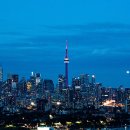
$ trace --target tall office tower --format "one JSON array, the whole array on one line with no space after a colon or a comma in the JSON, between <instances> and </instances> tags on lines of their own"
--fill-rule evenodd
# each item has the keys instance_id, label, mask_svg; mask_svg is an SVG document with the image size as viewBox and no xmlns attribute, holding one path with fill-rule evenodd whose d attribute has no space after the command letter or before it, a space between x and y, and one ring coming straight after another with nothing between
<instances>
[{"instance_id":1,"label":"tall office tower","mask_svg":"<svg viewBox=\"0 0 130 130\"><path fill-rule=\"evenodd\" d=\"M130 112L130 88L125 88L125 110L126 112Z\"/></svg>"},{"instance_id":2,"label":"tall office tower","mask_svg":"<svg viewBox=\"0 0 130 130\"><path fill-rule=\"evenodd\" d=\"M80 76L81 84L84 84L89 85L89 75L87 74L81 74Z\"/></svg>"},{"instance_id":3,"label":"tall office tower","mask_svg":"<svg viewBox=\"0 0 130 130\"><path fill-rule=\"evenodd\" d=\"M65 87L68 88L68 65L69 61L68 54L68 45L66 40L66 51L64 60L65 66L65 79L66 79L65 83Z\"/></svg>"},{"instance_id":4,"label":"tall office tower","mask_svg":"<svg viewBox=\"0 0 130 130\"><path fill-rule=\"evenodd\" d=\"M19 81L19 76L17 74L13 74L12 77L13 82L14 82L18 83Z\"/></svg>"},{"instance_id":5,"label":"tall office tower","mask_svg":"<svg viewBox=\"0 0 130 130\"><path fill-rule=\"evenodd\" d=\"M33 71L30 77L30 81L32 85L32 88L34 88L36 83L36 78L34 74L33 75Z\"/></svg>"},{"instance_id":6,"label":"tall office tower","mask_svg":"<svg viewBox=\"0 0 130 130\"><path fill-rule=\"evenodd\" d=\"M73 94L74 94L75 101L79 101L81 98L81 82L80 77L76 77L78 78L73 78L72 81Z\"/></svg>"},{"instance_id":7,"label":"tall office tower","mask_svg":"<svg viewBox=\"0 0 130 130\"><path fill-rule=\"evenodd\" d=\"M26 94L26 92L29 88L29 84L23 76L22 79L19 81L18 86L18 90L20 95L22 96ZM30 84L31 86L31 83Z\"/></svg>"},{"instance_id":8,"label":"tall office tower","mask_svg":"<svg viewBox=\"0 0 130 130\"><path fill-rule=\"evenodd\" d=\"M59 74L58 79L58 86L59 92L61 92L63 91L61 90L65 88L65 76L61 74Z\"/></svg>"},{"instance_id":9,"label":"tall office tower","mask_svg":"<svg viewBox=\"0 0 130 130\"><path fill-rule=\"evenodd\" d=\"M81 87L82 91L86 91L86 89L89 85L89 75L87 74L84 74L80 75L80 77Z\"/></svg>"},{"instance_id":10,"label":"tall office tower","mask_svg":"<svg viewBox=\"0 0 130 130\"><path fill-rule=\"evenodd\" d=\"M37 98L42 98L44 90L43 85L43 79L40 79L40 81L37 86L35 91L37 92L36 95L37 93Z\"/></svg>"},{"instance_id":11,"label":"tall office tower","mask_svg":"<svg viewBox=\"0 0 130 130\"><path fill-rule=\"evenodd\" d=\"M3 69L1 65L0 67L0 82L4 81L3 80Z\"/></svg>"},{"instance_id":12,"label":"tall office tower","mask_svg":"<svg viewBox=\"0 0 130 130\"><path fill-rule=\"evenodd\" d=\"M96 83L95 88L95 107L98 108L99 108L100 103L101 99L101 90L102 84L100 83Z\"/></svg>"},{"instance_id":13,"label":"tall office tower","mask_svg":"<svg viewBox=\"0 0 130 130\"><path fill-rule=\"evenodd\" d=\"M124 103L125 99L125 88L124 90L123 86L119 86L119 88L117 90L117 100L116 98L117 103Z\"/></svg>"},{"instance_id":14,"label":"tall office tower","mask_svg":"<svg viewBox=\"0 0 130 130\"><path fill-rule=\"evenodd\" d=\"M44 89L45 90L47 90L52 93L54 92L54 84L52 80L46 79L45 79L43 83Z\"/></svg>"},{"instance_id":15,"label":"tall office tower","mask_svg":"<svg viewBox=\"0 0 130 130\"><path fill-rule=\"evenodd\" d=\"M40 73L36 73L35 75L36 79L36 84L37 86L40 82L41 78L41 74Z\"/></svg>"},{"instance_id":16,"label":"tall office tower","mask_svg":"<svg viewBox=\"0 0 130 130\"><path fill-rule=\"evenodd\" d=\"M130 88L125 88L125 98L130 100Z\"/></svg>"},{"instance_id":17,"label":"tall office tower","mask_svg":"<svg viewBox=\"0 0 130 130\"><path fill-rule=\"evenodd\" d=\"M72 87L74 91L78 89L81 89L81 81L79 77L77 78L73 78L72 81Z\"/></svg>"}]
</instances>

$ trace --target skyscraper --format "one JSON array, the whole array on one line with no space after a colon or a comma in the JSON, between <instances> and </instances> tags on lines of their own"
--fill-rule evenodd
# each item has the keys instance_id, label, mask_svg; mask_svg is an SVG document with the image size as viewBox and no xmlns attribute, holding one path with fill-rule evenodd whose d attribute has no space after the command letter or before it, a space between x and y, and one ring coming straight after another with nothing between
<instances>
[{"instance_id":1,"label":"skyscraper","mask_svg":"<svg viewBox=\"0 0 130 130\"><path fill-rule=\"evenodd\" d=\"M1 65L0 67L0 82L4 81L3 80L3 69Z\"/></svg>"},{"instance_id":2,"label":"skyscraper","mask_svg":"<svg viewBox=\"0 0 130 130\"><path fill-rule=\"evenodd\" d=\"M68 54L68 42L66 40L66 48L64 61L65 65L65 81L66 79L65 83L65 87L68 88L68 65L69 61Z\"/></svg>"},{"instance_id":3,"label":"skyscraper","mask_svg":"<svg viewBox=\"0 0 130 130\"><path fill-rule=\"evenodd\" d=\"M18 83L19 81L19 76L17 74L13 74L12 77L13 82L14 82Z\"/></svg>"},{"instance_id":4,"label":"skyscraper","mask_svg":"<svg viewBox=\"0 0 130 130\"><path fill-rule=\"evenodd\" d=\"M45 90L47 90L52 93L53 91L54 93L54 85L53 81L49 79L45 79L43 83L44 89Z\"/></svg>"},{"instance_id":5,"label":"skyscraper","mask_svg":"<svg viewBox=\"0 0 130 130\"><path fill-rule=\"evenodd\" d=\"M65 81L65 76L61 74L59 74L58 79L58 88L61 93L63 88L64 90L66 86L64 85L66 84Z\"/></svg>"}]
</instances>

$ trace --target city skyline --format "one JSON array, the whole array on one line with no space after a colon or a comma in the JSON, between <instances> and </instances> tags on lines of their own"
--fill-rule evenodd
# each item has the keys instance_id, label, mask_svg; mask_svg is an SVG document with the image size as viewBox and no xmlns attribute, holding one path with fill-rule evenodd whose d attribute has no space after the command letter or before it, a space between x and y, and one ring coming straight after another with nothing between
<instances>
[{"instance_id":1,"label":"city skyline","mask_svg":"<svg viewBox=\"0 0 130 130\"><path fill-rule=\"evenodd\" d=\"M126 0L122 2L121 0L109 1L98 1L94 0L90 2L84 0L79 2L78 0L73 1L65 0L62 1L58 0L56 1L50 0L46 2L41 0L37 1L32 0L24 1L26 0L18 1L15 0L9 1L10 0L0 1L0 11L2 12L0 15L0 59L0 63L3 68L4 75L6 78L7 73L15 73L24 76L29 77L32 71L42 73L42 77L45 78L53 79L54 82L57 83L58 74L64 74L64 62L63 64L64 57L65 41L68 40L69 44L69 57L71 62L69 64L69 85L71 82L71 77L79 75L85 73L92 74L96 74L96 80L103 83L103 85L108 86L117 87L121 85L128 87L130 86L130 76L125 72L130 69L130 64L129 60L130 52L130 37L129 39L130 31L130 18L129 14L130 8L130 1Z\"/></svg>"}]
</instances>

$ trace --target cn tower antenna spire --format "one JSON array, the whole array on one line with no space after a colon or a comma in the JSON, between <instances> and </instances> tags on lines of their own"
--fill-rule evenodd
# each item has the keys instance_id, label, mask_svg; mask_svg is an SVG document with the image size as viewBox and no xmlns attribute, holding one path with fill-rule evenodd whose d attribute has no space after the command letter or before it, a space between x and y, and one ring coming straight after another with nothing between
<instances>
[{"instance_id":1,"label":"cn tower antenna spire","mask_svg":"<svg viewBox=\"0 0 130 130\"><path fill-rule=\"evenodd\" d=\"M66 39L66 49L68 49L68 41Z\"/></svg>"},{"instance_id":2,"label":"cn tower antenna spire","mask_svg":"<svg viewBox=\"0 0 130 130\"><path fill-rule=\"evenodd\" d=\"M68 41L66 39L66 58L68 58Z\"/></svg>"},{"instance_id":3,"label":"cn tower antenna spire","mask_svg":"<svg viewBox=\"0 0 130 130\"><path fill-rule=\"evenodd\" d=\"M64 61L65 65L65 78L66 80L65 87L68 88L68 65L69 61L68 54L68 41L66 39L66 48Z\"/></svg>"}]
</instances>

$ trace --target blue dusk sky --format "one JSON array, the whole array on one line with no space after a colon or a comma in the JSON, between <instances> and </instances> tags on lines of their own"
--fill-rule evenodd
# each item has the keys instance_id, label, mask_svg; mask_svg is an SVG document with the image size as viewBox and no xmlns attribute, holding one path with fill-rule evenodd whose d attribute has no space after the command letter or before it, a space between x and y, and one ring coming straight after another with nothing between
<instances>
[{"instance_id":1,"label":"blue dusk sky","mask_svg":"<svg viewBox=\"0 0 130 130\"><path fill-rule=\"evenodd\" d=\"M54 82L57 83L57 78L60 73L64 74L64 62L66 38L68 40L69 54L70 63L69 66L69 81L71 84L71 78L78 75L87 73L88 74L96 74L96 82L102 82L104 87L105 86L117 87L124 84L124 87L130 87L130 75L126 74L126 70L130 70L130 0L1 0L0 3L0 63L3 67L4 71L4 77L6 78L8 73L14 73L29 78L32 71L41 73L43 78L53 79Z\"/></svg>"}]
</instances>

